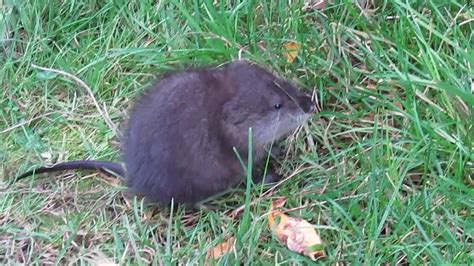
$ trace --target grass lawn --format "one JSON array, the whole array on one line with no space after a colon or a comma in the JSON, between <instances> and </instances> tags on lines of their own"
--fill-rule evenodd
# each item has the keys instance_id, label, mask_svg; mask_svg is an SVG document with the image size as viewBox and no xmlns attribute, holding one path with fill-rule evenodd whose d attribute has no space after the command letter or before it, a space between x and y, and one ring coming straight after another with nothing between
<instances>
[{"instance_id":1,"label":"grass lawn","mask_svg":"<svg viewBox=\"0 0 474 266\"><path fill-rule=\"evenodd\" d=\"M269 232L267 215L272 198L286 196L289 215L303 218L315 225L326 245L327 258L317 261L324 264L347 263L474 264L474 157L473 153L474 59L474 8L465 1L367 1L372 5L363 9L352 1L331 1L323 11L302 11L303 1L198 1L28 1L10 0L0 5L0 141L0 264L35 264L87 262L90 257L98 256L120 264L196 264L204 262L208 250L230 236L238 237L237 250L222 257L220 262L232 265L237 261L247 261L257 265L285 264L292 265L312 263L310 259L289 250ZM180 207L165 209L147 205L139 199L127 196L121 180L93 172L81 171L31 177L10 185L15 175L39 165L78 159L120 160L118 136L101 113L106 113L115 126L123 128L131 104L158 74L192 65L220 64L240 56L271 67L287 78L297 80L305 90L317 96L322 112L315 115L308 124L283 142L286 156L277 163L287 181L267 193L260 187L253 188L250 195L254 204L234 218L230 213L245 203L246 192L241 189L212 201L218 208L190 214ZM283 55L283 45L292 40L302 44L297 59L290 64ZM68 77L41 68L48 68L72 74ZM92 90L92 96L75 79L83 81Z\"/></svg>"}]
</instances>

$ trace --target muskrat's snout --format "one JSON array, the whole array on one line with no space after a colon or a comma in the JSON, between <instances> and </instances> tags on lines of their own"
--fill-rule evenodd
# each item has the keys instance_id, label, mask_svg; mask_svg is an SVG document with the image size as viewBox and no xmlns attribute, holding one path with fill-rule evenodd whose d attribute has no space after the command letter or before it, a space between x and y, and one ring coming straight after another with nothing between
<instances>
[{"instance_id":1,"label":"muskrat's snout","mask_svg":"<svg viewBox=\"0 0 474 266\"><path fill-rule=\"evenodd\" d=\"M300 106L305 113L307 113L312 114L317 112L318 110L311 98L310 96L305 94L305 95L299 97L299 102Z\"/></svg>"}]
</instances>

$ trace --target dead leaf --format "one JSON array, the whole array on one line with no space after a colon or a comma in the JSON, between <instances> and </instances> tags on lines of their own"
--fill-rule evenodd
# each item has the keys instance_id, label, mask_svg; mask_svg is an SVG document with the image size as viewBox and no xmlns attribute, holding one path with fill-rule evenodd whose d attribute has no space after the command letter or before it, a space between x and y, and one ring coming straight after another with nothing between
<instances>
[{"instance_id":1,"label":"dead leaf","mask_svg":"<svg viewBox=\"0 0 474 266\"><path fill-rule=\"evenodd\" d=\"M52 158L52 154L49 152L44 152L39 155L44 159L50 160Z\"/></svg>"},{"instance_id":2,"label":"dead leaf","mask_svg":"<svg viewBox=\"0 0 474 266\"><path fill-rule=\"evenodd\" d=\"M292 41L284 44L284 47L286 51L284 52L284 56L287 60L288 63L293 63L297 56L299 52L300 46L297 42Z\"/></svg>"},{"instance_id":3,"label":"dead leaf","mask_svg":"<svg viewBox=\"0 0 474 266\"><path fill-rule=\"evenodd\" d=\"M367 0L359 0L355 1L356 3L357 4L358 4L360 8L367 8L369 3L369 1Z\"/></svg>"},{"instance_id":4,"label":"dead leaf","mask_svg":"<svg viewBox=\"0 0 474 266\"><path fill-rule=\"evenodd\" d=\"M396 106L402 110L404 110L403 106L400 101L395 101L394 104Z\"/></svg>"},{"instance_id":5,"label":"dead leaf","mask_svg":"<svg viewBox=\"0 0 474 266\"><path fill-rule=\"evenodd\" d=\"M118 265L113 260L113 259L108 258L103 252L99 251L93 251L83 256L83 257L90 265L97 266L114 266Z\"/></svg>"},{"instance_id":6,"label":"dead leaf","mask_svg":"<svg viewBox=\"0 0 474 266\"><path fill-rule=\"evenodd\" d=\"M259 41L257 44L260 50L264 51L264 53L267 49L266 46L268 45L264 42L266 41Z\"/></svg>"},{"instance_id":7,"label":"dead leaf","mask_svg":"<svg viewBox=\"0 0 474 266\"><path fill-rule=\"evenodd\" d=\"M327 0L306 0L302 9L304 12L308 12L314 10L321 10L325 8L326 8L327 2Z\"/></svg>"},{"instance_id":8,"label":"dead leaf","mask_svg":"<svg viewBox=\"0 0 474 266\"><path fill-rule=\"evenodd\" d=\"M320 237L316 232L313 225L302 219L288 216L281 211L281 207L285 204L287 198L280 198L272 201L271 212L269 216L269 225L270 229L280 241L284 243L289 249L298 253L309 257L313 260L319 258L326 257L324 250L324 245Z\"/></svg>"},{"instance_id":9,"label":"dead leaf","mask_svg":"<svg viewBox=\"0 0 474 266\"><path fill-rule=\"evenodd\" d=\"M214 247L214 248L208 251L207 256L207 260L212 259L216 260L235 249L235 237L230 237L230 238Z\"/></svg>"}]
</instances>

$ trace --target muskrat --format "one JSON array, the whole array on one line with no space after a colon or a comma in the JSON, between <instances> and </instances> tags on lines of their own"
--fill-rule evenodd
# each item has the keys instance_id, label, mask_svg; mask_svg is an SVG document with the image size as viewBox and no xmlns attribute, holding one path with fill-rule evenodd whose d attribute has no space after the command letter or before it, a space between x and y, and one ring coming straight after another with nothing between
<instances>
[{"instance_id":1,"label":"muskrat","mask_svg":"<svg viewBox=\"0 0 474 266\"><path fill-rule=\"evenodd\" d=\"M290 82L253 63L238 60L221 66L187 70L167 75L146 91L133 107L122 141L122 150L124 165L115 162L87 160L59 163L52 167L41 167L21 175L19 179L29 175L62 170L79 169L96 169L110 171L118 175L126 177L126 184L135 193L144 195L149 201L169 204L172 198L175 203L193 204L214 195L235 187L244 180L245 170L236 153L246 161L248 154L248 132L252 129L254 181L259 182L263 179L262 172L263 164L271 146L276 142L289 134L316 112L316 108L310 97ZM264 179L268 182L275 182L279 177L271 168Z\"/></svg>"}]
</instances>

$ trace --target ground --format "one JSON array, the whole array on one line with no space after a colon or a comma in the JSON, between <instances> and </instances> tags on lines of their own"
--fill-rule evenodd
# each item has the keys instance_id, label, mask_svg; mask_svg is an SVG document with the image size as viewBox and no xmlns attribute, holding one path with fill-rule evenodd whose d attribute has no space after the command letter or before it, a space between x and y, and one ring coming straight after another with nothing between
<instances>
[{"instance_id":1,"label":"ground","mask_svg":"<svg viewBox=\"0 0 474 266\"><path fill-rule=\"evenodd\" d=\"M195 264L204 262L209 249L233 235L238 238L236 250L222 257L220 262L251 261L255 264L307 264L311 259L287 250L268 229L267 215L272 199L287 196L288 215L303 218L314 224L325 244L326 257L318 263L414 264L439 263L473 264L474 227L473 124L472 108L474 104L473 7L464 1L329 1L323 10L320 5L304 8L304 1L98 1L11 1L0 3L0 170L0 262L34 264L85 262L97 257L121 264ZM77 159L120 160L118 137L114 127L122 128L131 104L156 77L170 70L225 62L240 57L258 62L297 82L317 99L322 111L312 117L310 122L283 141L284 155L277 164L286 181L272 188L256 187L248 191L238 190L212 201L217 208L188 213L181 207L157 208L126 194L121 180L92 172L81 171L39 176L15 182L15 175L39 165ZM296 60L289 62L284 54L286 43L294 41L300 46ZM233 210L253 202L236 215Z\"/></svg>"}]
</instances>

